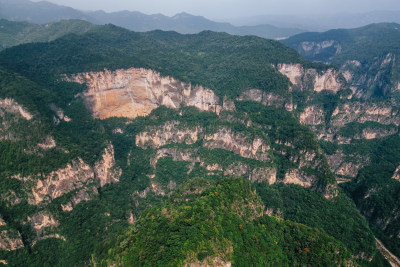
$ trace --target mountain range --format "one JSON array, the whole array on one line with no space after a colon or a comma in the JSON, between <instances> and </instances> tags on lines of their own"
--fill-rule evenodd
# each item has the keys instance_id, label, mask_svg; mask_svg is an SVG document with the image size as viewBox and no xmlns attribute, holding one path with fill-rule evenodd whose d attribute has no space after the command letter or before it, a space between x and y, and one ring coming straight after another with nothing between
<instances>
[{"instance_id":1,"label":"mountain range","mask_svg":"<svg viewBox=\"0 0 400 267\"><path fill-rule=\"evenodd\" d=\"M95 24L106 24L111 23L134 31L143 32L153 30L175 31L180 33L189 34L198 33L205 30L209 30L219 32L224 32L237 35L254 35L265 38L280 39L305 31L296 27L288 28L284 28L266 24L251 26L234 26L228 23L215 22L200 16L196 16L185 13L181 13L171 17L160 14L148 15L135 11L124 11L109 13L102 11L85 12L44 1L38 2L32 2L28 0L0 0L0 18L15 21L24 21L39 24L44 24L69 19L85 20Z\"/></svg>"},{"instance_id":2,"label":"mountain range","mask_svg":"<svg viewBox=\"0 0 400 267\"><path fill-rule=\"evenodd\" d=\"M241 36L211 31L189 34L157 30L146 32L136 32L110 24L95 25L83 20L65 20L40 24L0 19L0 249L0 264L11 266L265 266L387 266L399 264L400 246L400 98L397 71L397 24L373 24L358 29L299 34L281 42L254 36ZM0 0L25 10L38 8L35 2ZM181 14L176 20L193 19L191 15ZM43 19L49 3L41 2ZM354 69L344 69L351 61ZM68 8L60 13L76 12ZM59 16L54 10L49 16Z\"/></svg>"}]
</instances>

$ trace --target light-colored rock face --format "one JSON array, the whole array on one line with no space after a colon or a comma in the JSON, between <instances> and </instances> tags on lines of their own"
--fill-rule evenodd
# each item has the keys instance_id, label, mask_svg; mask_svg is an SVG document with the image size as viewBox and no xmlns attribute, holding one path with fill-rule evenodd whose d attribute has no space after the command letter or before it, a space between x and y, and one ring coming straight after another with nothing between
<instances>
[{"instance_id":1,"label":"light-colored rock face","mask_svg":"<svg viewBox=\"0 0 400 267\"><path fill-rule=\"evenodd\" d=\"M245 158L250 158L262 161L267 161L270 159L268 151L269 151L270 147L265 141L258 137L252 138L246 136L241 133L234 133L231 129L227 128L220 128L216 133L212 134L208 134L204 136L203 146L209 149L221 148L226 150L231 151Z\"/></svg>"},{"instance_id":2,"label":"light-colored rock face","mask_svg":"<svg viewBox=\"0 0 400 267\"><path fill-rule=\"evenodd\" d=\"M21 198L14 192L16 191L11 190L2 194L0 194L0 199L4 202L7 207L13 206L18 204L21 203Z\"/></svg>"},{"instance_id":3,"label":"light-colored rock face","mask_svg":"<svg viewBox=\"0 0 400 267\"><path fill-rule=\"evenodd\" d=\"M88 88L83 94L83 98L88 108L92 113L95 118L103 119L113 117L123 117L134 118L138 116L146 116L154 109L162 105L167 107L176 109L184 105L193 106L203 111L211 111L219 113L222 108L219 104L219 100L212 90L199 86L194 87L169 77L163 77L158 73L152 70L131 68L124 70L120 69L115 71L94 72L77 74L66 79L83 84L86 83Z\"/></svg>"},{"instance_id":4,"label":"light-colored rock face","mask_svg":"<svg viewBox=\"0 0 400 267\"><path fill-rule=\"evenodd\" d=\"M291 169L293 170L289 170L285 175L285 179L284 177L283 183L288 184L297 184L307 188L310 187L311 187L313 180L314 182L316 178L313 176L304 174L301 170L297 169Z\"/></svg>"},{"instance_id":5,"label":"light-colored rock face","mask_svg":"<svg viewBox=\"0 0 400 267\"><path fill-rule=\"evenodd\" d=\"M56 147L56 143L53 137L49 135L48 134L43 142L44 143L39 143L37 146L44 150L46 150Z\"/></svg>"},{"instance_id":6,"label":"light-colored rock face","mask_svg":"<svg viewBox=\"0 0 400 267\"><path fill-rule=\"evenodd\" d=\"M16 231L13 231L9 229L10 230L4 230L0 231L0 250L5 250L10 251L18 249L24 247L24 245L20 233Z\"/></svg>"},{"instance_id":7,"label":"light-colored rock face","mask_svg":"<svg viewBox=\"0 0 400 267\"><path fill-rule=\"evenodd\" d=\"M394 134L398 131L395 129L387 129L389 130L381 129L377 129L367 128L363 130L360 140L361 139L368 139L366 140L375 139L380 139Z\"/></svg>"},{"instance_id":8,"label":"light-colored rock face","mask_svg":"<svg viewBox=\"0 0 400 267\"><path fill-rule=\"evenodd\" d=\"M33 117L33 115L27 111L27 110L12 99L9 98L3 99L0 98L0 116L1 118L4 114L4 112L6 112L20 115L27 120L31 120Z\"/></svg>"},{"instance_id":9,"label":"light-colored rock face","mask_svg":"<svg viewBox=\"0 0 400 267\"><path fill-rule=\"evenodd\" d=\"M32 196L28 201L30 204L37 205L41 204L43 202L48 203L57 198L78 188L84 187L87 183L94 182L94 173L92 169L88 164L84 163L82 159L77 160L79 161L73 161L64 168L52 172L43 179L38 179L36 186L32 188Z\"/></svg>"},{"instance_id":10,"label":"light-colored rock face","mask_svg":"<svg viewBox=\"0 0 400 267\"><path fill-rule=\"evenodd\" d=\"M31 216L33 217L28 216L27 220L31 225L32 229L36 236L34 240L32 245L35 245L37 241L49 238L57 238L61 239L65 241L65 238L57 233L56 232L58 225L59 227L59 222L54 218L52 214L46 211L42 211L38 213Z\"/></svg>"},{"instance_id":11,"label":"light-colored rock face","mask_svg":"<svg viewBox=\"0 0 400 267\"><path fill-rule=\"evenodd\" d=\"M400 166L398 166L393 174L392 179L394 179L400 182Z\"/></svg>"},{"instance_id":12,"label":"light-colored rock face","mask_svg":"<svg viewBox=\"0 0 400 267\"><path fill-rule=\"evenodd\" d=\"M271 106L280 107L284 107L289 110L292 107L289 107L291 103L290 103L281 96L277 95L278 94L268 93L263 91L259 89L251 89L244 91L237 100L243 101L244 100L249 100L261 103L264 105Z\"/></svg>"},{"instance_id":13,"label":"light-colored rock face","mask_svg":"<svg viewBox=\"0 0 400 267\"><path fill-rule=\"evenodd\" d=\"M158 148L165 145L173 143L184 143L189 145L195 143L198 139L198 134L204 130L200 127L189 127L191 128L181 126L179 121L172 121L166 123L162 126L156 127L148 127L146 131L139 133L136 137L136 146L140 147L145 148L149 146L153 148Z\"/></svg>"},{"instance_id":14,"label":"light-colored rock face","mask_svg":"<svg viewBox=\"0 0 400 267\"><path fill-rule=\"evenodd\" d=\"M98 186L102 187L108 183L118 182L122 173L121 169L115 167L114 151L113 147L110 143L105 149L101 159L94 164L94 168L88 165L82 159L74 160L65 167L52 172L44 176L38 174L35 178L30 176L26 177L22 177L18 174L10 178L17 179L23 182L25 186L30 188L30 193L28 197L28 203L32 205L46 205L55 199L75 190L78 190L67 203L62 205L63 211L69 211L80 202L89 200L98 193L97 188Z\"/></svg>"},{"instance_id":15,"label":"light-colored rock face","mask_svg":"<svg viewBox=\"0 0 400 267\"><path fill-rule=\"evenodd\" d=\"M331 91L335 93L339 91L342 87L342 83L338 81L338 73L330 68L321 75L317 74L315 77L314 87L314 91L319 92L323 90L326 90Z\"/></svg>"},{"instance_id":16,"label":"light-colored rock face","mask_svg":"<svg viewBox=\"0 0 400 267\"><path fill-rule=\"evenodd\" d=\"M352 122L356 122L363 123L368 121L372 121L387 125L392 124L399 126L400 124L400 117L398 112L393 109L390 103L383 102L381 103L371 103L351 102L349 103L339 104L332 114L331 123L334 126L338 127L342 127L346 124Z\"/></svg>"},{"instance_id":17,"label":"light-colored rock face","mask_svg":"<svg viewBox=\"0 0 400 267\"><path fill-rule=\"evenodd\" d=\"M300 46L303 52L310 55L317 55L322 53L325 49L334 47L336 50L334 54L336 54L340 53L342 49L341 45L334 40L324 40L326 41L318 42L308 42L310 41L301 42Z\"/></svg>"},{"instance_id":18,"label":"light-colored rock face","mask_svg":"<svg viewBox=\"0 0 400 267\"><path fill-rule=\"evenodd\" d=\"M313 105L314 106L310 106L306 107L302 113L300 113L300 123L304 124L305 125L319 125L323 123L324 121L324 114L323 109L317 106Z\"/></svg>"},{"instance_id":19,"label":"light-colored rock face","mask_svg":"<svg viewBox=\"0 0 400 267\"><path fill-rule=\"evenodd\" d=\"M105 150L100 161L96 162L94 168L93 168L95 176L95 178L99 181L100 185L100 187L102 187L107 184L118 182L119 182L119 178L122 174L122 170L119 168L113 167L115 166L115 162L114 149L113 147L110 143L106 149L105 147Z\"/></svg>"},{"instance_id":20,"label":"light-colored rock face","mask_svg":"<svg viewBox=\"0 0 400 267\"><path fill-rule=\"evenodd\" d=\"M50 108L55 114L53 118L54 123L57 125L61 122L60 121L70 122L71 120L68 116L64 115L64 110L60 108L59 108L55 105L54 104L50 104L49 106Z\"/></svg>"},{"instance_id":21,"label":"light-colored rock face","mask_svg":"<svg viewBox=\"0 0 400 267\"><path fill-rule=\"evenodd\" d=\"M325 90L331 91L335 93L342 89L344 85L341 81L339 77L340 76L339 72L333 69L329 69L320 73L313 69L304 69L301 64L278 64L277 68L279 72L288 77L292 84L292 90L301 90L299 91L307 90L310 83L313 85L313 91L319 92Z\"/></svg>"},{"instance_id":22,"label":"light-colored rock face","mask_svg":"<svg viewBox=\"0 0 400 267\"><path fill-rule=\"evenodd\" d=\"M326 155L329 164L332 170L335 174L347 177L354 178L357 176L359 170L365 166L369 164L369 159L368 155L364 155L356 154L348 155L346 156L342 151L338 151L338 152L332 155Z\"/></svg>"},{"instance_id":23,"label":"light-colored rock face","mask_svg":"<svg viewBox=\"0 0 400 267\"><path fill-rule=\"evenodd\" d=\"M264 167L252 168L248 165L240 162L234 163L224 168L224 167L216 163L207 163L202 160L197 154L197 150L195 149L162 148L162 149L157 150L156 154L150 161L152 166L155 168L159 159L165 157L171 157L175 161L185 161L189 162L194 165L194 163L198 163L210 173L207 174L213 174L216 172L222 172L226 176L233 176L238 177L243 176L247 177L250 181L255 182L261 182L265 181L271 184L276 183L276 169L272 167ZM191 170L190 168L188 174L190 174Z\"/></svg>"}]
</instances>

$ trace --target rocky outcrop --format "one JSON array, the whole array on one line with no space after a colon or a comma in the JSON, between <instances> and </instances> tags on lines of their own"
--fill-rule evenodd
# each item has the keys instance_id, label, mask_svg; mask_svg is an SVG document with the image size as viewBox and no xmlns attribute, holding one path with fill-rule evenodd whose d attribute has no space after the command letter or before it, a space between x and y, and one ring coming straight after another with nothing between
<instances>
[{"instance_id":1,"label":"rocky outcrop","mask_svg":"<svg viewBox=\"0 0 400 267\"><path fill-rule=\"evenodd\" d=\"M53 121L57 126L60 122L61 121L70 122L71 120L68 116L64 115L64 110L60 108L58 108L55 104L51 104L49 105L50 109L56 114L53 117Z\"/></svg>"},{"instance_id":2,"label":"rocky outcrop","mask_svg":"<svg viewBox=\"0 0 400 267\"><path fill-rule=\"evenodd\" d=\"M37 146L43 150L46 150L56 147L56 143L53 137L49 135L47 135L43 141L43 143L39 143Z\"/></svg>"},{"instance_id":3,"label":"rocky outcrop","mask_svg":"<svg viewBox=\"0 0 400 267\"><path fill-rule=\"evenodd\" d=\"M31 120L33 117L33 115L27 111L27 110L12 99L8 98L2 99L0 97L0 117L3 117L5 112L9 113L18 114L27 120Z\"/></svg>"},{"instance_id":4,"label":"rocky outcrop","mask_svg":"<svg viewBox=\"0 0 400 267\"><path fill-rule=\"evenodd\" d=\"M392 179L394 179L400 182L400 164L396 169L394 173L393 174Z\"/></svg>"},{"instance_id":5,"label":"rocky outcrop","mask_svg":"<svg viewBox=\"0 0 400 267\"><path fill-rule=\"evenodd\" d=\"M53 200L67 193L72 191L86 186L94 182L94 173L91 167L80 159L76 161L75 160L68 164L65 168L54 171L42 178L37 180L36 186L33 187L31 196L28 201L30 205L38 205L42 203L49 203Z\"/></svg>"},{"instance_id":6,"label":"rocky outcrop","mask_svg":"<svg viewBox=\"0 0 400 267\"><path fill-rule=\"evenodd\" d=\"M268 152L270 147L265 141L259 137L253 137L247 136L242 133L234 133L231 129L227 128L220 128L216 133L212 134L208 134L204 136L203 146L209 149L221 148L232 152L241 156L245 158L250 158L262 161L269 161L270 157Z\"/></svg>"},{"instance_id":7,"label":"rocky outcrop","mask_svg":"<svg viewBox=\"0 0 400 267\"><path fill-rule=\"evenodd\" d=\"M24 247L24 246L20 233L17 231L8 227L6 222L5 222L1 216L0 217L0 250L5 250L9 251L18 249Z\"/></svg>"},{"instance_id":8,"label":"rocky outcrop","mask_svg":"<svg viewBox=\"0 0 400 267\"><path fill-rule=\"evenodd\" d=\"M0 200L3 201L6 207L10 207L18 204L21 203L21 198L12 190L8 190L10 191L1 194L0 196Z\"/></svg>"},{"instance_id":9,"label":"rocky outcrop","mask_svg":"<svg viewBox=\"0 0 400 267\"><path fill-rule=\"evenodd\" d=\"M331 121L331 125L338 127L342 127L346 124L352 122L356 122L363 123L369 121L377 122L386 125L393 124L399 127L400 123L400 115L398 111L392 107L391 103L387 102L346 102L348 103L339 104L336 108L332 114Z\"/></svg>"},{"instance_id":10,"label":"rocky outcrop","mask_svg":"<svg viewBox=\"0 0 400 267\"><path fill-rule=\"evenodd\" d=\"M312 126L319 125L323 123L325 118L323 109L315 105L311 106L307 106L301 114L300 112L300 123L305 124L303 125L308 125Z\"/></svg>"},{"instance_id":11,"label":"rocky outcrop","mask_svg":"<svg viewBox=\"0 0 400 267\"><path fill-rule=\"evenodd\" d=\"M245 100L249 100L261 103L264 105L270 106L281 107L286 107L289 103L290 105L290 101L279 95L267 92L265 92L259 89L250 89L245 91L241 94L237 100L243 101Z\"/></svg>"},{"instance_id":12,"label":"rocky outcrop","mask_svg":"<svg viewBox=\"0 0 400 267\"><path fill-rule=\"evenodd\" d=\"M75 192L69 202L61 206L64 211L69 211L75 206L82 201L87 201L97 194L97 187L102 187L108 183L118 182L122 173L121 169L115 167L114 151L113 147L110 143L106 148L100 160L95 163L93 168L81 159L73 160L69 163L65 167L52 172L46 175L39 174L35 176L22 177L19 175L14 175L11 179L17 179L23 182L27 188L31 191L28 197L28 203L32 205L45 205L57 198L71 192Z\"/></svg>"},{"instance_id":13,"label":"rocky outcrop","mask_svg":"<svg viewBox=\"0 0 400 267\"><path fill-rule=\"evenodd\" d=\"M101 188L102 187L107 184L118 182L119 182L119 178L122 174L122 170L119 168L115 167L115 162L114 149L111 143L105 149L103 154L101 160L95 163L94 168L93 168L96 180L99 182Z\"/></svg>"},{"instance_id":14,"label":"rocky outcrop","mask_svg":"<svg viewBox=\"0 0 400 267\"><path fill-rule=\"evenodd\" d=\"M156 154L150 161L151 165L155 168L159 159L164 157L168 157L168 156L172 157L174 161L180 161L197 162L201 162L200 158L201 157L197 156L196 157L197 149L186 149L169 148L165 148L157 150Z\"/></svg>"},{"instance_id":15,"label":"rocky outcrop","mask_svg":"<svg viewBox=\"0 0 400 267\"><path fill-rule=\"evenodd\" d=\"M96 187L87 187L89 188L84 188L80 190L74 195L72 197L69 202L68 202L65 204L61 204L61 207L63 211L67 212L72 211L75 206L82 202L92 200L94 196L98 194L98 191Z\"/></svg>"},{"instance_id":16,"label":"rocky outcrop","mask_svg":"<svg viewBox=\"0 0 400 267\"><path fill-rule=\"evenodd\" d=\"M31 225L32 229L35 234L36 237L34 241L33 245L39 240L41 240L49 238L59 238L64 240L66 239L55 232L57 227L59 226L59 222L52 216L52 214L46 211L42 211L32 216L28 216L27 220Z\"/></svg>"},{"instance_id":17,"label":"rocky outcrop","mask_svg":"<svg viewBox=\"0 0 400 267\"><path fill-rule=\"evenodd\" d=\"M291 90L296 90L302 91L307 90L312 90L318 92L325 90L331 91L335 93L344 88L345 85L341 78L340 72L331 68L323 71L319 72L315 69L306 69L300 64L278 64L277 69L284 75L288 77L292 84Z\"/></svg>"},{"instance_id":18,"label":"rocky outcrop","mask_svg":"<svg viewBox=\"0 0 400 267\"><path fill-rule=\"evenodd\" d=\"M288 184L295 184L300 185L307 188L312 186L313 181L317 180L315 179L317 178L312 175L308 175L299 169L294 169L290 170L286 173L284 178L283 183Z\"/></svg>"},{"instance_id":19,"label":"rocky outcrop","mask_svg":"<svg viewBox=\"0 0 400 267\"><path fill-rule=\"evenodd\" d=\"M219 99L212 90L199 86L193 86L190 84L186 84L171 77L163 77L157 72L146 69L129 68L112 71L81 73L66 78L66 80L77 82L83 84L85 82L88 88L82 95L87 107L91 112L95 118L103 119L113 117L123 117L134 118L138 116L146 116L154 109L162 105L171 108L177 109L184 105L189 106L193 106L203 111L211 111L219 113L222 107L219 103Z\"/></svg>"},{"instance_id":20,"label":"rocky outcrop","mask_svg":"<svg viewBox=\"0 0 400 267\"><path fill-rule=\"evenodd\" d=\"M342 49L341 44L334 40L325 40L320 42L306 41L300 43L298 49L300 54L308 58L313 57L311 58L317 57L321 54L327 54L327 50L329 50L328 54L331 56L325 60L329 61L334 56L342 51Z\"/></svg>"},{"instance_id":21,"label":"rocky outcrop","mask_svg":"<svg viewBox=\"0 0 400 267\"><path fill-rule=\"evenodd\" d=\"M20 248L24 247L23 241L21 236L19 232L15 230L8 229L6 230L0 230L0 250L5 250L9 251L16 250Z\"/></svg>"},{"instance_id":22,"label":"rocky outcrop","mask_svg":"<svg viewBox=\"0 0 400 267\"><path fill-rule=\"evenodd\" d=\"M359 170L365 166L369 164L369 159L368 155L362 155L358 154L346 155L341 151L339 151L332 155L326 155L327 159L332 171L336 174L347 177L354 178L357 176Z\"/></svg>"},{"instance_id":23,"label":"rocky outcrop","mask_svg":"<svg viewBox=\"0 0 400 267\"><path fill-rule=\"evenodd\" d=\"M147 127L146 131L139 133L136 137L136 145L143 148L150 147L154 148L158 148L165 145L173 143L184 143L189 145L195 143L198 139L198 134L204 130L200 127L189 127L181 126L179 121L172 121L170 122L166 122L163 126L153 127Z\"/></svg>"}]
</instances>

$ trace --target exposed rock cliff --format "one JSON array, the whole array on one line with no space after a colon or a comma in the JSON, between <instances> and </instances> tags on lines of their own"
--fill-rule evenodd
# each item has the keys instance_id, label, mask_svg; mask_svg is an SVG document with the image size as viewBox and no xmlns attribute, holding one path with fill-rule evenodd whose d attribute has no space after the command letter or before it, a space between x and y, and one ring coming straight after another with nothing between
<instances>
[{"instance_id":1,"label":"exposed rock cliff","mask_svg":"<svg viewBox=\"0 0 400 267\"><path fill-rule=\"evenodd\" d=\"M115 166L115 162L114 149L112 145L113 144L109 144L107 148L105 148L105 150L100 161L96 162L94 168L93 168L95 176L95 177L98 181L100 185L100 187L102 187L107 184L118 182L119 182L119 178L122 174L122 170L120 168L116 168Z\"/></svg>"},{"instance_id":2,"label":"exposed rock cliff","mask_svg":"<svg viewBox=\"0 0 400 267\"><path fill-rule=\"evenodd\" d=\"M220 128L216 133L212 134L208 134L204 136L203 146L210 149L220 148L226 150L231 151L245 158L249 158L256 159L262 161L267 161L270 159L268 151L269 151L270 147L265 141L259 137L252 138L252 137L244 135L243 133L234 133L231 129L227 128Z\"/></svg>"},{"instance_id":3,"label":"exposed rock cliff","mask_svg":"<svg viewBox=\"0 0 400 267\"><path fill-rule=\"evenodd\" d=\"M212 90L199 86L194 86L179 81L171 77L163 77L157 72L151 70L131 68L126 70L120 69L115 71L93 72L77 74L67 78L67 80L87 84L88 90L83 93L83 98L88 108L92 113L95 118L103 119L113 117L124 117L133 118L147 115L154 109L161 105L171 108L178 108L183 105L192 106L204 111L211 111L219 113L222 107L219 103L219 99Z\"/></svg>"},{"instance_id":4,"label":"exposed rock cliff","mask_svg":"<svg viewBox=\"0 0 400 267\"><path fill-rule=\"evenodd\" d=\"M396 169L394 173L393 174L392 179L394 179L400 182L400 164Z\"/></svg>"},{"instance_id":5,"label":"exposed rock cliff","mask_svg":"<svg viewBox=\"0 0 400 267\"><path fill-rule=\"evenodd\" d=\"M16 176L10 177L24 182L25 186L31 191L27 202L32 205L46 205L55 199L64 195L70 192L75 192L72 196L71 200L67 203L62 205L63 211L70 211L76 205L82 201L90 200L93 195L97 194L97 186L101 187L108 183L118 182L122 171L115 167L114 151L113 147L110 143L105 149L101 159L92 167L87 164L80 158L69 163L65 167L52 172L44 176L39 174L35 177L30 176L26 177ZM34 184L32 187L32 181Z\"/></svg>"},{"instance_id":6,"label":"exposed rock cliff","mask_svg":"<svg viewBox=\"0 0 400 267\"><path fill-rule=\"evenodd\" d=\"M369 159L368 155L362 155L358 154L346 155L341 151L339 151L332 155L327 155L328 162L332 170L335 174L340 175L347 177L354 178L357 176L359 170L363 167L369 164Z\"/></svg>"},{"instance_id":7,"label":"exposed rock cliff","mask_svg":"<svg viewBox=\"0 0 400 267\"><path fill-rule=\"evenodd\" d=\"M312 126L319 125L323 123L324 123L324 112L322 108L318 106L314 105L310 106L307 106L301 114L300 112L300 123L305 124L303 125L308 125Z\"/></svg>"},{"instance_id":8,"label":"exposed rock cliff","mask_svg":"<svg viewBox=\"0 0 400 267\"><path fill-rule=\"evenodd\" d=\"M3 99L0 98L0 117L3 117L5 112L16 114L18 114L20 115L27 120L31 120L33 117L33 115L27 111L27 110L12 99L9 98Z\"/></svg>"},{"instance_id":9,"label":"exposed rock cliff","mask_svg":"<svg viewBox=\"0 0 400 267\"><path fill-rule=\"evenodd\" d=\"M94 182L94 173L92 169L88 164L84 163L82 159L77 160L79 161L73 161L64 168L52 172L43 179L38 179L35 187L32 188L32 196L29 200L29 204L38 205L43 202L48 203L57 198L63 195L76 189L81 188Z\"/></svg>"},{"instance_id":10,"label":"exposed rock cliff","mask_svg":"<svg viewBox=\"0 0 400 267\"><path fill-rule=\"evenodd\" d=\"M291 110L291 102L279 95L271 93L268 93L258 89L251 89L244 91L237 100L249 100L258 102L268 106L282 107L286 107L287 105L287 109Z\"/></svg>"},{"instance_id":11,"label":"exposed rock cliff","mask_svg":"<svg viewBox=\"0 0 400 267\"><path fill-rule=\"evenodd\" d=\"M198 134L204 130L200 127L194 127L188 128L180 125L180 121L172 121L166 122L163 126L155 127L148 127L146 131L139 133L136 137L136 145L143 148L149 146L153 148L157 148L171 143L180 143L191 144L195 143L198 139Z\"/></svg>"},{"instance_id":12,"label":"exposed rock cliff","mask_svg":"<svg viewBox=\"0 0 400 267\"><path fill-rule=\"evenodd\" d=\"M283 183L290 184L296 184L300 185L304 187L311 187L312 184L316 179L317 178L311 175L307 175L302 171L299 169L291 169L293 170L289 170L285 175L285 179L284 177Z\"/></svg>"},{"instance_id":13,"label":"exposed rock cliff","mask_svg":"<svg viewBox=\"0 0 400 267\"><path fill-rule=\"evenodd\" d=\"M331 91L335 93L344 88L345 85L341 77L341 73L333 69L329 69L325 71L319 72L315 69L304 69L301 64L278 64L277 69L283 74L289 78L292 84L292 90L313 90L317 92L324 90Z\"/></svg>"},{"instance_id":14,"label":"exposed rock cliff","mask_svg":"<svg viewBox=\"0 0 400 267\"><path fill-rule=\"evenodd\" d=\"M32 230L35 235L34 240L33 238L32 246L34 246L35 245L37 241L50 238L57 238L61 239L65 241L65 238L56 232L59 225L59 223L53 216L50 212L46 211L42 211L40 212L35 214L27 217L27 222L31 224Z\"/></svg>"},{"instance_id":15,"label":"exposed rock cliff","mask_svg":"<svg viewBox=\"0 0 400 267\"><path fill-rule=\"evenodd\" d=\"M363 123L367 121L372 121L387 125L392 124L396 125L396 126L400 125L400 117L399 111L392 107L391 103L387 102L382 102L378 103L374 102L346 102L348 103L339 104L336 108L332 114L331 124L336 127L341 127L348 123L356 121L356 122Z\"/></svg>"},{"instance_id":16,"label":"exposed rock cliff","mask_svg":"<svg viewBox=\"0 0 400 267\"><path fill-rule=\"evenodd\" d=\"M1 230L0 233L0 250L5 250L9 251L18 249L24 247L21 236L19 232L14 230L9 229L7 230Z\"/></svg>"}]
</instances>

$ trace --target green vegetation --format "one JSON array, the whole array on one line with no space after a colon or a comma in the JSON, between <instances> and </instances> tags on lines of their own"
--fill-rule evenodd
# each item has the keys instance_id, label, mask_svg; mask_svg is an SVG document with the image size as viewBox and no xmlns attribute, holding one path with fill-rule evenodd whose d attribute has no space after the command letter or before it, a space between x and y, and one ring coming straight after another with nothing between
<instances>
[{"instance_id":1,"label":"green vegetation","mask_svg":"<svg viewBox=\"0 0 400 267\"><path fill-rule=\"evenodd\" d=\"M45 24L41 25L37 24L33 24L26 22L17 22L0 19L0 51L6 48L25 43L38 42L45 42L52 41L64 35L71 33L82 34L95 27L94 25L88 22L79 20L63 20L59 22Z\"/></svg>"},{"instance_id":2,"label":"green vegetation","mask_svg":"<svg viewBox=\"0 0 400 267\"><path fill-rule=\"evenodd\" d=\"M143 67L158 71L163 75L169 75L182 81L205 86L211 88L220 96L226 95L236 97L244 90L254 88L277 92L283 95L287 94L289 80L278 72L271 64L275 65L279 63L308 63L301 58L297 52L277 42L252 36L241 37L207 31L194 35L182 35L172 32L155 31L146 33L136 33L111 25L107 25L102 27L98 27L83 35L77 35L71 34L46 44L31 44L15 47L0 54L0 63L27 76L37 82L46 82L50 80L59 79L61 74L76 73L88 71L99 71L105 68L111 69L135 67ZM316 68L327 68L327 66L314 64Z\"/></svg>"},{"instance_id":3,"label":"green vegetation","mask_svg":"<svg viewBox=\"0 0 400 267\"><path fill-rule=\"evenodd\" d=\"M400 255L400 239L392 236L399 234L398 226L400 222L398 217L394 214L398 214L399 210L397 203L400 201L400 183L392 178L395 170L400 163L400 140L399 136L392 136L374 145L370 154L371 162L368 166L360 170L358 177L351 182L344 185L345 190L352 196L357 206L368 219L371 224L371 228L380 240L382 240L388 248L396 255Z\"/></svg>"},{"instance_id":4,"label":"green vegetation","mask_svg":"<svg viewBox=\"0 0 400 267\"><path fill-rule=\"evenodd\" d=\"M351 259L350 254L343 245L322 231L294 223L262 215L263 207L250 182L238 179L226 179L216 183L205 180L195 180L186 184L166 202L146 211L138 221L132 226L128 232L119 238L114 247L108 250L108 255L100 255L99 264L122 263L128 266L182 266L187 263L202 262L232 262L233 266L257 265L262 266L267 264L280 265L318 265L329 266L350 263Z\"/></svg>"},{"instance_id":5,"label":"green vegetation","mask_svg":"<svg viewBox=\"0 0 400 267\"><path fill-rule=\"evenodd\" d=\"M377 23L354 29L338 29L320 33L305 33L290 37L282 42L291 47L297 49L300 54L306 59L314 61L331 63L339 67L345 71L348 70L353 76L350 84L363 89L362 94L369 98L370 96L377 97L387 97L397 85L400 80L400 65L396 59L400 54L399 46L400 38L399 24L391 23ZM303 46L303 42L307 42L310 47L306 49ZM325 42L321 50L318 45L323 43Z\"/></svg>"},{"instance_id":6,"label":"green vegetation","mask_svg":"<svg viewBox=\"0 0 400 267\"><path fill-rule=\"evenodd\" d=\"M349 198L342 193L337 197L331 200L326 199L318 193L312 192L308 189L295 185L276 184L271 186L264 184L257 184L256 188L267 209L274 210L274 214L282 216L282 218L304 224L311 227L322 229L332 236L344 243L354 256L364 254L368 258L375 254L375 242L374 237L365 219L357 210L354 204Z\"/></svg>"}]
</instances>

